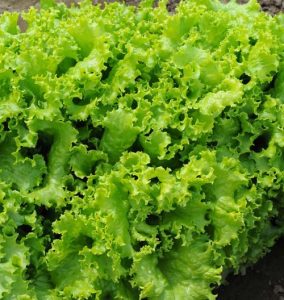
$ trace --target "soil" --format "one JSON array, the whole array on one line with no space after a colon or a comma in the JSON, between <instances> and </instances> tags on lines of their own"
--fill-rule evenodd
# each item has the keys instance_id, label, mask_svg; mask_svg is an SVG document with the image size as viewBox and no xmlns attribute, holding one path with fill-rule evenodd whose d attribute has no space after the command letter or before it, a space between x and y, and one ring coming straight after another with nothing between
<instances>
[{"instance_id":1,"label":"soil","mask_svg":"<svg viewBox=\"0 0 284 300\"><path fill-rule=\"evenodd\" d=\"M227 278L227 285L224 285L217 289L218 296L217 300L284 300L284 237L275 244L270 253L260 260L257 264L252 267L247 269L245 275L229 275Z\"/></svg>"},{"instance_id":2,"label":"soil","mask_svg":"<svg viewBox=\"0 0 284 300\"><path fill-rule=\"evenodd\" d=\"M269 254L252 267L247 269L246 275L229 275L227 278L227 285L223 285L215 292L219 294L217 300L251 300L255 299L260 300L284 300L284 238L279 240ZM0 0L0 12L7 11L5 10L13 11L15 10L20 11L28 9L31 5L39 6L39 0ZM279 13L282 9L284 12L284 0L259 0L263 10L271 14ZM172 12L175 8L178 0L169 0L168 8ZM140 0L126 0L126 3L136 5ZM71 2L80 2L77 0L64 0L69 6ZM94 0L94 3L101 3L105 0ZM249 0L239 0L240 3L245 3ZM225 2L229 0L222 0ZM113 0L107 0L110 2Z\"/></svg>"},{"instance_id":3,"label":"soil","mask_svg":"<svg viewBox=\"0 0 284 300\"><path fill-rule=\"evenodd\" d=\"M7 10L16 10L20 11L28 8L33 5L38 6L39 0L0 0L0 12ZM263 10L264 10L272 14L275 14L282 10L284 10L284 0L259 0L259 2L262 6ZM180 1L178 0L169 0L169 2L168 6L169 10L174 10L176 3ZM133 4L137 4L140 0L125 0L126 3ZM79 0L58 0L60 1L69 4L72 2L79 2ZM238 0L238 2L243 3L245 3L249 1L247 0ZM93 0L94 3L102 2L105 0ZM107 0L105 1L111 2L114 0ZM223 0L224 2L228 2L228 0Z\"/></svg>"}]
</instances>

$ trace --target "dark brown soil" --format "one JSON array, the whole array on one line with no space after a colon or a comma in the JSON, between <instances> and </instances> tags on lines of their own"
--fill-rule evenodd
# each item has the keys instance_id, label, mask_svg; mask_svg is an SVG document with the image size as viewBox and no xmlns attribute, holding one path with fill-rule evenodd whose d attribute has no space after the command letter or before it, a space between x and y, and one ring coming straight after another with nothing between
<instances>
[{"instance_id":1,"label":"dark brown soil","mask_svg":"<svg viewBox=\"0 0 284 300\"><path fill-rule=\"evenodd\" d=\"M239 275L235 276L229 275L227 279L228 285L221 286L218 290L218 300L284 300L284 238L275 245L270 254L266 256L253 267L248 269L245 276ZM11 11L16 10L20 11L26 9L32 5L38 6L39 0L0 0L0 12L7 10ZM276 14L282 10L284 11L284 0L259 0L262 6L263 10L267 11L272 14ZM169 0L168 10L173 10L179 0ZM140 0L126 0L126 3L136 5ZM77 2L79 0L65 0L66 3ZM102 2L105 0L94 0L94 3ZM239 0L240 3L244 3L249 2L246 0Z\"/></svg>"},{"instance_id":2,"label":"dark brown soil","mask_svg":"<svg viewBox=\"0 0 284 300\"><path fill-rule=\"evenodd\" d=\"M273 14L277 13L282 10L284 10L284 1L282 0L263 0L259 2L262 4L263 10L267 11Z\"/></svg>"},{"instance_id":3,"label":"dark brown soil","mask_svg":"<svg viewBox=\"0 0 284 300\"><path fill-rule=\"evenodd\" d=\"M39 0L0 0L0 13L1 11L10 10L21 10L26 9L32 5L34 5L38 6ZM275 14L282 10L284 10L284 0L259 0L259 2L262 6L263 10L267 11L272 14ZM169 0L169 10L173 10L175 8L176 4L180 0ZM133 4L137 4L140 0L125 0L126 3ZM72 2L79 2L79 0L57 0L63 2L70 4ZM238 0L238 2L243 3L245 3L249 1L247 0ZM103 2L104 0L93 0L94 3ZM228 2L230 0L223 0L224 2ZM112 0L105 0L109 2L114 1Z\"/></svg>"},{"instance_id":4,"label":"dark brown soil","mask_svg":"<svg viewBox=\"0 0 284 300\"><path fill-rule=\"evenodd\" d=\"M229 275L227 279L228 284L220 287L218 290L218 296L217 300L284 300L284 237L276 244L268 255L267 255L251 268L247 268L246 275Z\"/></svg>"}]
</instances>

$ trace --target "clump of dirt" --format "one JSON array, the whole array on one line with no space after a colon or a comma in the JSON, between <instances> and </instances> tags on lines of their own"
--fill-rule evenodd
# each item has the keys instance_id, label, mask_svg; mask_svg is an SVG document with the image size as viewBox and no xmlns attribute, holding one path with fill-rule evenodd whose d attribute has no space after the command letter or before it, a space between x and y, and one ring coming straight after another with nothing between
<instances>
[{"instance_id":1,"label":"clump of dirt","mask_svg":"<svg viewBox=\"0 0 284 300\"><path fill-rule=\"evenodd\" d=\"M271 14L275 14L279 12L284 10L284 1L282 0L262 0L260 2L264 11L270 12Z\"/></svg>"}]
</instances>

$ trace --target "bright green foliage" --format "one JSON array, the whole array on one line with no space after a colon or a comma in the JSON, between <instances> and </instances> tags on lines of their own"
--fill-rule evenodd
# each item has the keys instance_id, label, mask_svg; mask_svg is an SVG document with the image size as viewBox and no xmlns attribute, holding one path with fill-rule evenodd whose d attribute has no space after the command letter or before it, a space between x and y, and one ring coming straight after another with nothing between
<instances>
[{"instance_id":1,"label":"bright green foliage","mask_svg":"<svg viewBox=\"0 0 284 300\"><path fill-rule=\"evenodd\" d=\"M17 25L18 13L4 13L0 18L0 298L4 300L105 299L201 300L215 298L211 290L221 282L222 275L257 261L284 231L283 173L284 163L284 16L271 17L261 12L255 0L241 6L234 2L224 5L215 0L189 0L181 3L174 14L167 13L165 0L153 10L151 1L144 1L139 8L113 3L101 8L85 0L77 7L68 8L50 1L42 1L42 10L33 9L23 14L28 29L22 33Z\"/></svg>"}]
</instances>

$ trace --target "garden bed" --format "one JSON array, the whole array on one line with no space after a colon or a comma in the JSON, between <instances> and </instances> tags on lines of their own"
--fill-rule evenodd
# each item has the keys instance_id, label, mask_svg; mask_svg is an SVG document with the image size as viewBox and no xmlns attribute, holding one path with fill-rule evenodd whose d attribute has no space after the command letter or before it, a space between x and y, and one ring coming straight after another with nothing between
<instances>
[{"instance_id":1,"label":"garden bed","mask_svg":"<svg viewBox=\"0 0 284 300\"><path fill-rule=\"evenodd\" d=\"M26 1L20 0L22 1L14 0L7 0L5 1L1 1L0 6L0 11L9 10L21 10L26 9L32 5L34 5L38 3L40 1L36 0L24 0ZM259 2L262 6L264 10L272 14L275 14L284 9L284 1L282 0L259 0ZM169 9L173 9L178 1L176 0L169 0ZM138 0L126 0L126 3L135 4L139 2ZM62 1L69 4L72 2L79 2L76 0L75 1L69 0L64 0L66 1ZM249 2L246 0L239 0L240 3L244 3ZM94 0L93 3L102 2L102 0Z\"/></svg>"}]
</instances>

